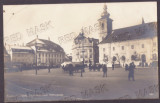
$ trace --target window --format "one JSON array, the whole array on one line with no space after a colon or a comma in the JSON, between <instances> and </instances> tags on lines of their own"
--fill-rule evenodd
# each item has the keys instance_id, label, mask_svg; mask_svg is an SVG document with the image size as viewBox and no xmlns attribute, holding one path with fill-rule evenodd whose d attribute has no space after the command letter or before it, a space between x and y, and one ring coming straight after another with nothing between
<instances>
[{"instance_id":1,"label":"window","mask_svg":"<svg viewBox=\"0 0 160 103\"><path fill-rule=\"evenodd\" d=\"M85 54L85 58L88 58L87 54L86 56Z\"/></svg>"},{"instance_id":2,"label":"window","mask_svg":"<svg viewBox=\"0 0 160 103\"><path fill-rule=\"evenodd\" d=\"M153 60L157 60L157 55L156 54L152 54L152 56Z\"/></svg>"},{"instance_id":3,"label":"window","mask_svg":"<svg viewBox=\"0 0 160 103\"><path fill-rule=\"evenodd\" d=\"M103 48L103 52L105 52L105 48Z\"/></svg>"},{"instance_id":4,"label":"window","mask_svg":"<svg viewBox=\"0 0 160 103\"><path fill-rule=\"evenodd\" d=\"M88 50L91 52L92 52L92 49Z\"/></svg>"},{"instance_id":5,"label":"window","mask_svg":"<svg viewBox=\"0 0 160 103\"><path fill-rule=\"evenodd\" d=\"M134 49L134 45L131 45L131 49Z\"/></svg>"},{"instance_id":6,"label":"window","mask_svg":"<svg viewBox=\"0 0 160 103\"><path fill-rule=\"evenodd\" d=\"M113 47L113 52L115 49L115 47Z\"/></svg>"},{"instance_id":7,"label":"window","mask_svg":"<svg viewBox=\"0 0 160 103\"><path fill-rule=\"evenodd\" d=\"M102 23L102 24L101 27L102 25L102 30L104 30L104 23Z\"/></svg>"},{"instance_id":8,"label":"window","mask_svg":"<svg viewBox=\"0 0 160 103\"><path fill-rule=\"evenodd\" d=\"M142 48L144 48L144 44L142 44Z\"/></svg>"},{"instance_id":9,"label":"window","mask_svg":"<svg viewBox=\"0 0 160 103\"><path fill-rule=\"evenodd\" d=\"M85 61L85 63L88 63L88 61Z\"/></svg>"},{"instance_id":10,"label":"window","mask_svg":"<svg viewBox=\"0 0 160 103\"><path fill-rule=\"evenodd\" d=\"M124 50L124 46L122 46L122 50Z\"/></svg>"},{"instance_id":11,"label":"window","mask_svg":"<svg viewBox=\"0 0 160 103\"><path fill-rule=\"evenodd\" d=\"M90 58L92 58L92 55L90 55Z\"/></svg>"}]
</instances>

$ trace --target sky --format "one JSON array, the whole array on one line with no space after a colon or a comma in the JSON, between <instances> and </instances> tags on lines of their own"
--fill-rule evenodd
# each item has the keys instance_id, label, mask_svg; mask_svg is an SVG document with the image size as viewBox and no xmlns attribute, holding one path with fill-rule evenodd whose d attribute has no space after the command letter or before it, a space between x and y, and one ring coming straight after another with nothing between
<instances>
[{"instance_id":1,"label":"sky","mask_svg":"<svg viewBox=\"0 0 160 103\"><path fill-rule=\"evenodd\" d=\"M4 38L4 42L7 44L18 44L20 45L25 44L29 42L37 37L41 39L46 39L50 38L50 40L62 46L65 52L68 54L72 52L72 44L73 40L69 40L62 43L61 44L58 40L59 37L64 37L64 35L69 34L74 32L75 35L78 35L82 28L89 28L89 26L94 27L94 24L97 24L103 10L104 3L78 3L74 4L51 4L17 5L4 5L3 9L4 13L3 12ZM107 10L109 14L110 12L110 17L113 21L113 30L116 29L130 26L137 25L142 23L142 18L144 18L145 23L150 22L157 22L157 3L155 2L125 2L121 3L119 2L113 2L115 3L108 2L110 3L106 3L108 9ZM96 30L95 31L85 35L85 36L89 37L98 38L99 36L99 32L100 31ZM29 35L28 32L29 30L34 29L35 31L35 27L39 29L37 30L36 28L36 33ZM18 39L13 39L13 35L18 35ZM40 27L43 26L43 30L39 31ZM10 41L6 41L6 37L8 40Z\"/></svg>"}]
</instances>

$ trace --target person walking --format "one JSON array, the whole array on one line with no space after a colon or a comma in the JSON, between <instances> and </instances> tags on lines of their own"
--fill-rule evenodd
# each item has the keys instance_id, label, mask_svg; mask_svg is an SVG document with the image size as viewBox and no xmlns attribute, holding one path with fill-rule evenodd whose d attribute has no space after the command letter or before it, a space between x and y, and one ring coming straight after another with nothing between
<instances>
[{"instance_id":1,"label":"person walking","mask_svg":"<svg viewBox=\"0 0 160 103\"><path fill-rule=\"evenodd\" d=\"M132 64L131 62L129 67L128 71L129 70L128 78L129 82L131 77L133 82L134 80L135 82L134 76L134 72L135 66L133 61Z\"/></svg>"},{"instance_id":2,"label":"person walking","mask_svg":"<svg viewBox=\"0 0 160 103\"><path fill-rule=\"evenodd\" d=\"M49 65L48 68L48 73L50 73L51 65Z\"/></svg>"},{"instance_id":3,"label":"person walking","mask_svg":"<svg viewBox=\"0 0 160 103\"><path fill-rule=\"evenodd\" d=\"M112 70L114 70L114 63L112 63Z\"/></svg>"},{"instance_id":4,"label":"person walking","mask_svg":"<svg viewBox=\"0 0 160 103\"><path fill-rule=\"evenodd\" d=\"M71 76L73 76L73 74L74 68L72 64L70 64L71 72Z\"/></svg>"},{"instance_id":5,"label":"person walking","mask_svg":"<svg viewBox=\"0 0 160 103\"><path fill-rule=\"evenodd\" d=\"M107 77L107 66L104 64L102 68L103 68L103 77Z\"/></svg>"},{"instance_id":6,"label":"person walking","mask_svg":"<svg viewBox=\"0 0 160 103\"><path fill-rule=\"evenodd\" d=\"M89 64L89 71L91 71L91 64Z\"/></svg>"},{"instance_id":7,"label":"person walking","mask_svg":"<svg viewBox=\"0 0 160 103\"><path fill-rule=\"evenodd\" d=\"M69 72L70 77L72 74L72 66L74 65L70 64L69 64L67 68L68 68Z\"/></svg>"}]
</instances>

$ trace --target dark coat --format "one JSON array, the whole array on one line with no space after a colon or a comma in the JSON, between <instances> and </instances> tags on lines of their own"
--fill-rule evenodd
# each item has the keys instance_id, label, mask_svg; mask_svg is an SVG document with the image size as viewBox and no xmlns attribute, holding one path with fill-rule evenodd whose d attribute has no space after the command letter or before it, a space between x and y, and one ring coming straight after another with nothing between
<instances>
[{"instance_id":1,"label":"dark coat","mask_svg":"<svg viewBox=\"0 0 160 103\"><path fill-rule=\"evenodd\" d=\"M135 66L132 62L129 67L129 76L133 76L134 74L134 72Z\"/></svg>"},{"instance_id":2,"label":"dark coat","mask_svg":"<svg viewBox=\"0 0 160 103\"><path fill-rule=\"evenodd\" d=\"M103 66L103 72L107 72L107 66Z\"/></svg>"}]
</instances>

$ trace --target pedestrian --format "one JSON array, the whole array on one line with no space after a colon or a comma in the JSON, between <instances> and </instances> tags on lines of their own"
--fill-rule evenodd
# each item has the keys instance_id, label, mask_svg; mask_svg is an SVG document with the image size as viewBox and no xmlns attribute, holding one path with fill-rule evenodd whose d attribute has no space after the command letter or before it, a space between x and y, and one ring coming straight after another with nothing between
<instances>
[{"instance_id":1,"label":"pedestrian","mask_svg":"<svg viewBox=\"0 0 160 103\"><path fill-rule=\"evenodd\" d=\"M91 64L89 64L89 71L91 71Z\"/></svg>"},{"instance_id":2,"label":"pedestrian","mask_svg":"<svg viewBox=\"0 0 160 103\"><path fill-rule=\"evenodd\" d=\"M128 78L129 82L131 77L133 82L134 80L135 82L134 76L134 72L135 66L133 61L132 64L131 62L129 67L128 71L129 70Z\"/></svg>"},{"instance_id":3,"label":"pedestrian","mask_svg":"<svg viewBox=\"0 0 160 103\"><path fill-rule=\"evenodd\" d=\"M50 73L51 65L49 65L48 68L48 73Z\"/></svg>"},{"instance_id":4,"label":"pedestrian","mask_svg":"<svg viewBox=\"0 0 160 103\"><path fill-rule=\"evenodd\" d=\"M93 69L95 72L96 68L96 64L93 65Z\"/></svg>"},{"instance_id":5,"label":"pedestrian","mask_svg":"<svg viewBox=\"0 0 160 103\"><path fill-rule=\"evenodd\" d=\"M125 64L125 71L127 71L129 67L128 68L128 64Z\"/></svg>"},{"instance_id":6,"label":"pedestrian","mask_svg":"<svg viewBox=\"0 0 160 103\"><path fill-rule=\"evenodd\" d=\"M74 69L72 64L69 64L70 76L73 76L73 71Z\"/></svg>"},{"instance_id":7,"label":"pedestrian","mask_svg":"<svg viewBox=\"0 0 160 103\"><path fill-rule=\"evenodd\" d=\"M112 70L114 70L114 63L112 63Z\"/></svg>"},{"instance_id":8,"label":"pedestrian","mask_svg":"<svg viewBox=\"0 0 160 103\"><path fill-rule=\"evenodd\" d=\"M99 63L98 65L97 63L97 67L98 71L100 71L100 67L101 68Z\"/></svg>"},{"instance_id":9,"label":"pedestrian","mask_svg":"<svg viewBox=\"0 0 160 103\"><path fill-rule=\"evenodd\" d=\"M71 64L68 64L67 68L69 71L69 73L70 77L72 73L70 72L72 72L71 68L72 70Z\"/></svg>"},{"instance_id":10,"label":"pedestrian","mask_svg":"<svg viewBox=\"0 0 160 103\"><path fill-rule=\"evenodd\" d=\"M103 77L107 77L107 66L104 64L102 68L103 68Z\"/></svg>"}]
</instances>

